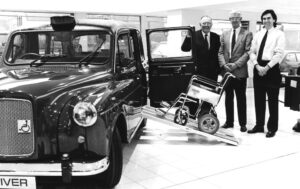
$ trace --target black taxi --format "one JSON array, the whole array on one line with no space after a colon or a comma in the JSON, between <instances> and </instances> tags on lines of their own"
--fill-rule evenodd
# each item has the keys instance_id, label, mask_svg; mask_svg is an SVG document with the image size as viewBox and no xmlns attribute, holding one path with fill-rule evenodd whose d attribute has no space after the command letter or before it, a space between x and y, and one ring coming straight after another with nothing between
<instances>
[{"instance_id":1,"label":"black taxi","mask_svg":"<svg viewBox=\"0 0 300 189\"><path fill-rule=\"evenodd\" d=\"M136 29L127 25L109 21L76 20L72 17L66 16L51 17L51 24L37 27L18 29L10 34L1 60L0 69L0 188L36 188L37 178L48 177L62 178L63 183L72 183L76 177L90 178L101 187L112 187L119 183L122 173L123 160L122 151L122 142L127 143L131 141L138 128L146 124L146 119L142 117L141 112L149 97L151 105L156 106L162 100L174 100L178 94L184 90L190 77L194 71L192 52L174 52L172 48L179 50L185 34L193 29L189 27L147 30L148 61L144 56L143 45L140 32ZM144 67L149 64L149 73L148 78ZM179 38L176 43L172 38ZM174 44L166 43L173 40Z\"/></svg>"}]
</instances>

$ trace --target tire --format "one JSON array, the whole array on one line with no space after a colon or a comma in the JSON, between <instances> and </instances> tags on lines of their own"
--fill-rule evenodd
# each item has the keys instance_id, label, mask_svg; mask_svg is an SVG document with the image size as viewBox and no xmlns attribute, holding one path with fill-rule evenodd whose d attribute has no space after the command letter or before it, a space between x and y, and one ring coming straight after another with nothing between
<instances>
[{"instance_id":1,"label":"tire","mask_svg":"<svg viewBox=\"0 0 300 189\"><path fill-rule=\"evenodd\" d=\"M185 126L187 124L189 116L189 111L188 107L184 106L183 108L178 108L175 113L174 118L174 123L179 124Z\"/></svg>"},{"instance_id":2,"label":"tire","mask_svg":"<svg viewBox=\"0 0 300 189\"><path fill-rule=\"evenodd\" d=\"M198 129L201 131L206 132L204 133L214 134L218 131L219 127L219 121L216 116L215 116L211 114L205 114L201 115L201 113L198 118Z\"/></svg>"},{"instance_id":3,"label":"tire","mask_svg":"<svg viewBox=\"0 0 300 189\"><path fill-rule=\"evenodd\" d=\"M122 145L120 136L117 127L113 133L112 140L112 141L110 149L109 160L109 165L108 169L104 172L97 176L97 186L101 187L110 188L116 186L119 182L121 178L122 172L123 162Z\"/></svg>"}]
</instances>

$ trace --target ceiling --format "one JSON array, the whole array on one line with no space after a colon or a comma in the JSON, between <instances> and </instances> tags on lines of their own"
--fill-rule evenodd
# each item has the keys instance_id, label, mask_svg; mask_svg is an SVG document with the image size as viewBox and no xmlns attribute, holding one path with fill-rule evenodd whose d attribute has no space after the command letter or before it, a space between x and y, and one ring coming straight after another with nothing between
<instances>
[{"instance_id":1,"label":"ceiling","mask_svg":"<svg viewBox=\"0 0 300 189\"><path fill-rule=\"evenodd\" d=\"M27 1L19 0L9 0L1 4L0 9L4 10L43 11L56 11L79 12L107 12L111 13L132 14L142 14L170 10L203 6L213 5L222 3L239 2L244 0L190 0L186 1L178 0L169 0L165 1L159 0L90 0L78 1L80 0L73 1L75 3L70 3L71 1L55 0L25 0Z\"/></svg>"},{"instance_id":2,"label":"ceiling","mask_svg":"<svg viewBox=\"0 0 300 189\"><path fill-rule=\"evenodd\" d=\"M300 1L298 0L248 0L244 1L228 3L225 3L213 6L200 6L192 8L193 9L198 9L213 8L223 10L239 10L243 12L261 12L267 9L274 9L276 13L283 14L287 14L300 15Z\"/></svg>"},{"instance_id":3,"label":"ceiling","mask_svg":"<svg viewBox=\"0 0 300 189\"><path fill-rule=\"evenodd\" d=\"M226 10L230 10L234 9L242 11L255 12L260 12L263 10L273 8L277 13L284 14L300 15L300 0L185 0L187 1L179 0L114 0L85 0L81 2L77 0L70 3L72 1L54 0L25 0L10 0L2 3L0 7L0 11L17 11L56 12L81 12L106 13L144 15L167 15L169 11L173 10L186 9L201 10L205 9Z\"/></svg>"}]
</instances>

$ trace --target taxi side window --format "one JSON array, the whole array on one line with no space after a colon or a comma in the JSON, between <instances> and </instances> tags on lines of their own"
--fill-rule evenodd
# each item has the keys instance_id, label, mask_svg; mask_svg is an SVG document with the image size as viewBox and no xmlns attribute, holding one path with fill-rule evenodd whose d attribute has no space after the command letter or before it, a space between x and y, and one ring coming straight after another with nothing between
<instances>
[{"instance_id":1,"label":"taxi side window","mask_svg":"<svg viewBox=\"0 0 300 189\"><path fill-rule=\"evenodd\" d=\"M18 35L15 35L13 40L12 41L12 49L10 53L9 52L9 56L8 58L9 62L13 62L18 58L22 56L24 53L25 55L25 39L24 35L16 34Z\"/></svg>"},{"instance_id":2,"label":"taxi side window","mask_svg":"<svg viewBox=\"0 0 300 189\"><path fill-rule=\"evenodd\" d=\"M134 68L136 68L136 63L134 55L134 46L133 37L128 33L124 34L121 34L118 38L118 43L116 57L116 67L123 70L126 69L126 70Z\"/></svg>"}]
</instances>

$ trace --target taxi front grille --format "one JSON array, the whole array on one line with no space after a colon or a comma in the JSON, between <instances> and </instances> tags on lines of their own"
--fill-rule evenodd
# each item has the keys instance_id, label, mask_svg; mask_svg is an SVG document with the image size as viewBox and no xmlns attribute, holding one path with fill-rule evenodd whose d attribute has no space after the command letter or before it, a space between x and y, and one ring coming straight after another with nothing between
<instances>
[{"instance_id":1,"label":"taxi front grille","mask_svg":"<svg viewBox=\"0 0 300 189\"><path fill-rule=\"evenodd\" d=\"M29 100L4 98L0 100L0 156L12 156L14 157L27 156L31 155L34 151L34 135L33 114L32 105Z\"/></svg>"}]
</instances>

